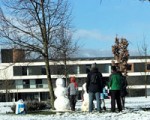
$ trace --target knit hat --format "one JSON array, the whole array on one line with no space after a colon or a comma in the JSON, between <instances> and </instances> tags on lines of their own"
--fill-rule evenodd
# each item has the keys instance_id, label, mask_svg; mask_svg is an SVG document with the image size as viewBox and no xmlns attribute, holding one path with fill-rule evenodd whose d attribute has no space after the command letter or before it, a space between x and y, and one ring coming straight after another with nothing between
<instances>
[{"instance_id":1,"label":"knit hat","mask_svg":"<svg viewBox=\"0 0 150 120\"><path fill-rule=\"evenodd\" d=\"M117 71L117 70L116 66L112 66L111 68L113 71Z\"/></svg>"},{"instance_id":2,"label":"knit hat","mask_svg":"<svg viewBox=\"0 0 150 120\"><path fill-rule=\"evenodd\" d=\"M70 81L72 84L73 82L76 89L78 86L78 84L76 82L76 78L74 76L70 78Z\"/></svg>"},{"instance_id":3,"label":"knit hat","mask_svg":"<svg viewBox=\"0 0 150 120\"><path fill-rule=\"evenodd\" d=\"M73 76L74 77L70 77L70 82L75 82L76 80L77 79Z\"/></svg>"},{"instance_id":4,"label":"knit hat","mask_svg":"<svg viewBox=\"0 0 150 120\"><path fill-rule=\"evenodd\" d=\"M91 66L92 69L97 67L97 64L95 63L94 62Z\"/></svg>"}]
</instances>

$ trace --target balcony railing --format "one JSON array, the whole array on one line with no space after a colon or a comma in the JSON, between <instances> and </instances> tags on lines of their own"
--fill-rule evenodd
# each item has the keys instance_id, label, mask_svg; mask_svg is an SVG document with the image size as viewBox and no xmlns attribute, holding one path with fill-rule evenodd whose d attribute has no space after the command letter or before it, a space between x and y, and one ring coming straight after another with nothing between
<instances>
[{"instance_id":1,"label":"balcony railing","mask_svg":"<svg viewBox=\"0 0 150 120\"><path fill-rule=\"evenodd\" d=\"M29 86L31 85L30 84L24 84L23 87L24 88L20 87L19 88L20 89L24 89L33 88ZM42 84L38 84L34 85L37 86L34 88L44 88L44 85ZM18 88L17 86L16 89L18 89ZM46 86L45 88L47 88Z\"/></svg>"},{"instance_id":2,"label":"balcony railing","mask_svg":"<svg viewBox=\"0 0 150 120\"><path fill-rule=\"evenodd\" d=\"M30 88L30 85L28 84L27 84L23 85L23 87L24 89L29 88Z\"/></svg>"},{"instance_id":3,"label":"balcony railing","mask_svg":"<svg viewBox=\"0 0 150 120\"><path fill-rule=\"evenodd\" d=\"M43 84L36 84L36 88L43 88Z\"/></svg>"}]
</instances>

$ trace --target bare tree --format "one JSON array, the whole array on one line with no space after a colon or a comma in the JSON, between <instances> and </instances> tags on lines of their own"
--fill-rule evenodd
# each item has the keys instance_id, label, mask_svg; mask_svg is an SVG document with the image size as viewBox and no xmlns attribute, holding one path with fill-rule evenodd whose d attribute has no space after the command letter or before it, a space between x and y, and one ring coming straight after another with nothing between
<instances>
[{"instance_id":1,"label":"bare tree","mask_svg":"<svg viewBox=\"0 0 150 120\"><path fill-rule=\"evenodd\" d=\"M145 96L147 99L147 87L148 77L147 72L148 74L147 69L147 65L148 61L147 63L148 51L148 46L145 41L145 36L142 42L143 44L142 43L140 47L138 44L138 51L140 55L144 60L144 74L145 88Z\"/></svg>"},{"instance_id":2,"label":"bare tree","mask_svg":"<svg viewBox=\"0 0 150 120\"><path fill-rule=\"evenodd\" d=\"M79 47L77 43L78 42L74 42L73 44L72 37L72 33L62 25L60 30L59 32L58 39L60 40L59 43L59 48L55 50L55 55L57 60L58 58L63 61L64 66L63 71L64 69L64 74L66 81L66 85L68 84L67 80L68 76L68 72L69 68L67 66L67 60L73 57L76 53Z\"/></svg>"},{"instance_id":3,"label":"bare tree","mask_svg":"<svg viewBox=\"0 0 150 120\"><path fill-rule=\"evenodd\" d=\"M139 0L142 1L150 1L150 0Z\"/></svg>"},{"instance_id":4,"label":"bare tree","mask_svg":"<svg viewBox=\"0 0 150 120\"><path fill-rule=\"evenodd\" d=\"M60 47L59 44L60 40L57 38L58 34L58 32L61 28L61 24L62 25L68 29L70 26L70 17L71 13L69 5L67 0L14 0L16 1L8 0L3 0L4 4L7 10L7 13L4 9L4 13L1 7L0 12L0 36L2 39L1 43L2 42L6 44L12 44L16 47L20 47L26 50L27 51L29 51L37 53L38 57L44 58L47 76L49 91L52 108L53 110L54 108L54 93L52 83L51 73L49 65L49 59L54 51Z\"/></svg>"},{"instance_id":5,"label":"bare tree","mask_svg":"<svg viewBox=\"0 0 150 120\"><path fill-rule=\"evenodd\" d=\"M10 97L11 99L10 95L11 89L15 88L14 87L14 81L8 79L7 73L6 73L5 69L1 69L3 70L0 70L3 74L4 75L0 77L4 80L1 80L0 83L0 88L2 91L1 95L2 95L1 98L3 98L2 96L5 96L5 99L4 97L5 101L7 102L11 101Z\"/></svg>"}]
</instances>

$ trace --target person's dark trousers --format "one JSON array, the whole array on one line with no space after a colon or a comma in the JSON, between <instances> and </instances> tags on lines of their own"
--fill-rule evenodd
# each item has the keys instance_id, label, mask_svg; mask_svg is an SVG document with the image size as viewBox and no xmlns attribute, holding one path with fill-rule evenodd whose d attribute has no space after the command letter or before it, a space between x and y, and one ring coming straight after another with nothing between
<instances>
[{"instance_id":1,"label":"person's dark trousers","mask_svg":"<svg viewBox=\"0 0 150 120\"><path fill-rule=\"evenodd\" d=\"M111 111L114 112L115 112L115 105L117 101L117 106L119 111L122 111L122 108L120 96L120 90L111 90Z\"/></svg>"},{"instance_id":2,"label":"person's dark trousers","mask_svg":"<svg viewBox=\"0 0 150 120\"><path fill-rule=\"evenodd\" d=\"M121 97L122 108L124 109L125 107L125 97Z\"/></svg>"},{"instance_id":3,"label":"person's dark trousers","mask_svg":"<svg viewBox=\"0 0 150 120\"><path fill-rule=\"evenodd\" d=\"M70 102L70 106L72 111L75 111L76 99L76 95L70 95L70 99L69 97Z\"/></svg>"}]
</instances>

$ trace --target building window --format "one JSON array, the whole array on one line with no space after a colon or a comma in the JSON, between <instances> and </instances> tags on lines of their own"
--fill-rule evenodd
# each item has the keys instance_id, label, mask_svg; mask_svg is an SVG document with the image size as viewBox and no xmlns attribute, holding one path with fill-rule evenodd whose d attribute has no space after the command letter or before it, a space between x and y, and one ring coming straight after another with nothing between
<instances>
[{"instance_id":1,"label":"building window","mask_svg":"<svg viewBox=\"0 0 150 120\"><path fill-rule=\"evenodd\" d=\"M51 70L51 74L54 75L64 75L65 71L64 67L65 69L65 66L63 65L52 65L50 66Z\"/></svg>"},{"instance_id":2,"label":"building window","mask_svg":"<svg viewBox=\"0 0 150 120\"><path fill-rule=\"evenodd\" d=\"M48 92L41 92L41 101L48 101L46 100L50 99L49 94Z\"/></svg>"},{"instance_id":3,"label":"building window","mask_svg":"<svg viewBox=\"0 0 150 120\"><path fill-rule=\"evenodd\" d=\"M133 67L134 69L133 64L128 64L127 67L127 71L130 72L134 72Z\"/></svg>"},{"instance_id":4,"label":"building window","mask_svg":"<svg viewBox=\"0 0 150 120\"><path fill-rule=\"evenodd\" d=\"M56 73L57 72L56 74L60 75L64 75L65 71L64 67L65 69L65 66L63 65L57 65L56 69L57 69Z\"/></svg>"},{"instance_id":5,"label":"building window","mask_svg":"<svg viewBox=\"0 0 150 120\"><path fill-rule=\"evenodd\" d=\"M23 88L30 88L30 80L23 80Z\"/></svg>"},{"instance_id":6,"label":"building window","mask_svg":"<svg viewBox=\"0 0 150 120\"><path fill-rule=\"evenodd\" d=\"M109 68L110 64L98 64L97 66L100 72L105 73L109 73Z\"/></svg>"},{"instance_id":7,"label":"building window","mask_svg":"<svg viewBox=\"0 0 150 120\"><path fill-rule=\"evenodd\" d=\"M73 74L85 74L89 72L91 67L91 64L84 64L86 65L82 65L74 66L76 65L72 66L71 72L72 71L74 71L70 73ZM79 67L79 68L78 69L78 67ZM70 70L70 69L69 68L69 70ZM78 70L79 70L79 71L78 72Z\"/></svg>"},{"instance_id":8,"label":"building window","mask_svg":"<svg viewBox=\"0 0 150 120\"><path fill-rule=\"evenodd\" d=\"M40 69L43 67L39 66L28 66L28 75L41 75L42 71L41 73L42 70Z\"/></svg>"},{"instance_id":9,"label":"building window","mask_svg":"<svg viewBox=\"0 0 150 120\"><path fill-rule=\"evenodd\" d=\"M15 87L15 81L13 80L3 80L1 81L0 82L0 90L4 89L5 90L9 91L10 89L14 89Z\"/></svg>"},{"instance_id":10,"label":"building window","mask_svg":"<svg viewBox=\"0 0 150 120\"><path fill-rule=\"evenodd\" d=\"M86 73L89 73L91 69L91 64L86 64Z\"/></svg>"},{"instance_id":11,"label":"building window","mask_svg":"<svg viewBox=\"0 0 150 120\"><path fill-rule=\"evenodd\" d=\"M24 66L22 68L22 75L27 75L27 68L28 67Z\"/></svg>"},{"instance_id":12,"label":"building window","mask_svg":"<svg viewBox=\"0 0 150 120\"><path fill-rule=\"evenodd\" d=\"M150 71L150 63L147 63L147 71Z\"/></svg>"},{"instance_id":13,"label":"building window","mask_svg":"<svg viewBox=\"0 0 150 120\"><path fill-rule=\"evenodd\" d=\"M14 66L13 69L13 75L16 76L21 76L22 74L22 67L20 66Z\"/></svg>"},{"instance_id":14,"label":"building window","mask_svg":"<svg viewBox=\"0 0 150 120\"><path fill-rule=\"evenodd\" d=\"M23 87L23 80L15 80L16 88L17 89L22 89Z\"/></svg>"},{"instance_id":15,"label":"building window","mask_svg":"<svg viewBox=\"0 0 150 120\"><path fill-rule=\"evenodd\" d=\"M81 71L80 67L81 69L80 65L68 65L67 68L68 69L67 72L69 74L80 74L81 72Z\"/></svg>"},{"instance_id":16,"label":"building window","mask_svg":"<svg viewBox=\"0 0 150 120\"><path fill-rule=\"evenodd\" d=\"M144 71L149 72L150 72L150 63L140 63L139 66L140 71L139 69L140 72L146 72ZM146 69L145 67L146 64Z\"/></svg>"},{"instance_id":17,"label":"building window","mask_svg":"<svg viewBox=\"0 0 150 120\"><path fill-rule=\"evenodd\" d=\"M36 79L36 88L43 88L42 79Z\"/></svg>"},{"instance_id":18,"label":"building window","mask_svg":"<svg viewBox=\"0 0 150 120\"><path fill-rule=\"evenodd\" d=\"M46 70L45 66L42 66L41 71L42 75L46 75Z\"/></svg>"},{"instance_id":19,"label":"building window","mask_svg":"<svg viewBox=\"0 0 150 120\"><path fill-rule=\"evenodd\" d=\"M145 70L145 63L134 63L134 72L144 72Z\"/></svg>"},{"instance_id":20,"label":"building window","mask_svg":"<svg viewBox=\"0 0 150 120\"><path fill-rule=\"evenodd\" d=\"M14 66L13 69L13 75L16 76L27 75L27 66Z\"/></svg>"}]
</instances>

